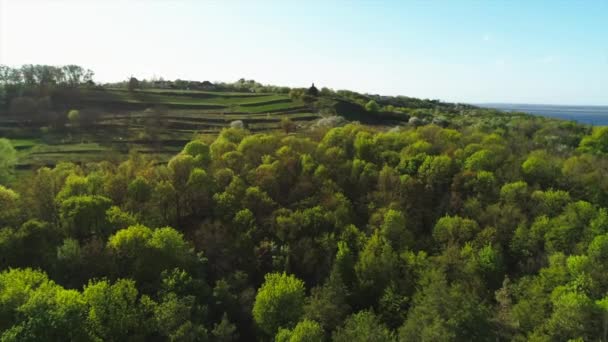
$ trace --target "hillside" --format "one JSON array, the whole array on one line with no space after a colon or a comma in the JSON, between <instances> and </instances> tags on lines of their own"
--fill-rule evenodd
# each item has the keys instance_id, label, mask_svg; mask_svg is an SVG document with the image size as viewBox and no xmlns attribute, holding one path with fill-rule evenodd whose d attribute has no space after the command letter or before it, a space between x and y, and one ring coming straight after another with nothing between
<instances>
[{"instance_id":1,"label":"hillside","mask_svg":"<svg viewBox=\"0 0 608 342\"><path fill-rule=\"evenodd\" d=\"M41 166L51 166L62 160L83 163L108 159L121 161L130 151L148 154L160 162L165 162L195 136L206 135L213 136L233 123L254 132L280 130L301 133L323 117L340 116L346 120L381 126L396 126L406 124L412 115L431 122L434 117L449 116L474 107L403 97L390 97L360 94L349 91L335 91L324 88L310 96L309 89L264 86L251 80L217 84L190 81L160 82L137 81L137 85L130 88L127 82L97 86L89 79L85 79L86 73L76 66L68 66L81 71L77 82L67 82L69 73L46 80L43 75L56 75L60 69L49 66L31 66L31 75L27 74L28 65L15 71L23 74L23 78L17 81L6 79L0 103L0 135L10 138L19 152L17 169L31 170ZM202 83L212 90L200 90ZM78 116L69 120L70 111Z\"/></svg>"},{"instance_id":2,"label":"hillside","mask_svg":"<svg viewBox=\"0 0 608 342\"><path fill-rule=\"evenodd\" d=\"M21 113L0 115L0 133L13 139L16 146L20 151L19 168L28 168L38 165L54 165L57 160L83 162L103 159L113 152L125 153L131 150L144 153L152 153L162 160L178 150L197 134L215 134L234 121L241 120L251 131L278 129L281 118L289 118L296 123L318 119L318 114L314 113L300 101L292 101L287 95L273 94L258 94L231 92L185 92L156 90L134 91L115 89L71 89L67 94L58 91L51 95L52 104L47 116L53 118L65 114L64 127L40 131L44 127L52 126L53 122L37 117L24 117ZM78 110L82 122L68 122L67 115L70 110Z\"/></svg>"}]
</instances>

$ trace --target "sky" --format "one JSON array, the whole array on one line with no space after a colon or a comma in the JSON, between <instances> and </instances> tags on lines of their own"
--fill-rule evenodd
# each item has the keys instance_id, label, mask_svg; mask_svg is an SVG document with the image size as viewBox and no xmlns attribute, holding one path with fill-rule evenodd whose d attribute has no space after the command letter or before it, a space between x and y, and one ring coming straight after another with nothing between
<instances>
[{"instance_id":1,"label":"sky","mask_svg":"<svg viewBox=\"0 0 608 342\"><path fill-rule=\"evenodd\" d=\"M116 0L0 0L0 64L15 66L25 64L77 64L95 71L95 81L102 82L125 80L129 77L224 81L234 81L240 78L253 79L261 83L301 87L311 85L385 95L401 95L469 103L519 103L597 105L608 105L608 1L520 1L516 0L502 1L404 1L316 1L227 0L223 1L143 0L120 1Z\"/></svg>"}]
</instances>

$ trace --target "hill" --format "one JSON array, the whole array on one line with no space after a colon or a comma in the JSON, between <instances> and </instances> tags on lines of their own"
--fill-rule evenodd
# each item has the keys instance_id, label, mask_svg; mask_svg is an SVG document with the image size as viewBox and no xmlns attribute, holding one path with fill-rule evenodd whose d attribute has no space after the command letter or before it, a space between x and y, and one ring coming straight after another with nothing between
<instances>
[{"instance_id":1,"label":"hill","mask_svg":"<svg viewBox=\"0 0 608 342\"><path fill-rule=\"evenodd\" d=\"M316 91L315 96L309 95L309 89L265 86L251 80L240 80L234 83L213 83L177 80L173 82L136 80L96 86L92 80L92 73L76 66L56 67L41 65L26 65L18 69L0 66L0 83L4 84L0 105L0 135L10 138L18 151L18 169L25 170L54 165L59 161L88 162L108 159L121 160L131 151L149 154L163 163L194 137L200 135L215 135L229 125L241 125L254 132L278 130L299 131L306 129L323 117L340 116L349 121L357 121L371 125L392 126L406 124L412 115L424 119L432 116L449 115L473 106L454 105L432 100L360 94L349 91L335 91L325 88ZM75 116L71 120L67 117L70 112Z\"/></svg>"}]
</instances>

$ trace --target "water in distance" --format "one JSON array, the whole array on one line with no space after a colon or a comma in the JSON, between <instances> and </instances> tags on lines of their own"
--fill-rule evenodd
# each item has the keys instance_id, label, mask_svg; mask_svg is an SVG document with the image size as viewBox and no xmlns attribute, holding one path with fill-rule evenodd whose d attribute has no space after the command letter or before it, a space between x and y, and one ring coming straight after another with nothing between
<instances>
[{"instance_id":1,"label":"water in distance","mask_svg":"<svg viewBox=\"0 0 608 342\"><path fill-rule=\"evenodd\" d=\"M483 107L492 108L504 111L513 112L523 112L531 114L555 118L567 120L571 120L586 124L589 124L597 126L608 126L608 106L585 106L563 105L550 105L528 104L508 104L489 103L480 105Z\"/></svg>"}]
</instances>

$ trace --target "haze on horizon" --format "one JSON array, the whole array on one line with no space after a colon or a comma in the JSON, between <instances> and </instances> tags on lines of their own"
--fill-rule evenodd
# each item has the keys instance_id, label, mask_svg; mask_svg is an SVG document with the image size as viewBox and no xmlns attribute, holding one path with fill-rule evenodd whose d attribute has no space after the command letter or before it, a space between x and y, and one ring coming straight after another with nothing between
<instances>
[{"instance_id":1,"label":"haze on horizon","mask_svg":"<svg viewBox=\"0 0 608 342\"><path fill-rule=\"evenodd\" d=\"M27 64L77 64L96 71L95 79L100 82L123 80L127 77L233 81L243 77L267 84L308 87L312 82L319 86L388 95L401 95L470 103L529 103L585 105L608 105L608 1L563 2L545 1L473 2L364 1L327 3L322 1L291 2L275 1L131 1L127 3L115 0L72 1L0 0L0 64L16 65Z\"/></svg>"}]
</instances>

